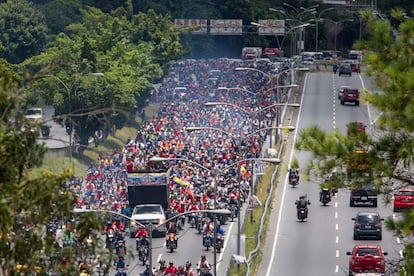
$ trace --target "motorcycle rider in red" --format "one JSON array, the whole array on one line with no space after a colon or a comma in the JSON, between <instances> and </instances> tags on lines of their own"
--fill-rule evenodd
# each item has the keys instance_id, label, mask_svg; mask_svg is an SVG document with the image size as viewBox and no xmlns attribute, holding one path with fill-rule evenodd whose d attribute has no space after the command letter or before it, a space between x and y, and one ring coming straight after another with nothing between
<instances>
[{"instance_id":1,"label":"motorcycle rider in red","mask_svg":"<svg viewBox=\"0 0 414 276\"><path fill-rule=\"evenodd\" d=\"M148 237L149 235L148 231L146 230L144 226L140 226L140 227L135 236L136 239L138 239L136 243L136 247L139 248L142 244L141 245L142 240L142 237Z\"/></svg>"}]
</instances>

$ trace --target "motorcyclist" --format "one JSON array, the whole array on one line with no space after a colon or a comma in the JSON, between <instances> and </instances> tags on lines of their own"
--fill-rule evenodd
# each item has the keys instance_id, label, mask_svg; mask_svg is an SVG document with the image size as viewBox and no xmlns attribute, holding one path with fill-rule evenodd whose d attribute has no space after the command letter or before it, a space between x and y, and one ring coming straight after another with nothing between
<instances>
[{"instance_id":1,"label":"motorcyclist","mask_svg":"<svg viewBox=\"0 0 414 276\"><path fill-rule=\"evenodd\" d=\"M126 272L124 271L127 267L127 264L124 259L123 256L119 256L119 258L116 264L116 270L120 270L122 271L120 275L117 271L117 275L120 276L123 274L126 275Z\"/></svg>"},{"instance_id":2,"label":"motorcyclist","mask_svg":"<svg viewBox=\"0 0 414 276\"><path fill-rule=\"evenodd\" d=\"M322 188L320 191L319 195L320 197L320 201L323 201L323 198L326 197L330 200L331 194L330 196L331 192L330 189L326 188Z\"/></svg>"},{"instance_id":3,"label":"motorcyclist","mask_svg":"<svg viewBox=\"0 0 414 276\"><path fill-rule=\"evenodd\" d=\"M205 255L202 255L197 265L197 271L198 271L200 275L205 275L206 272L207 274L211 267L207 260Z\"/></svg>"},{"instance_id":4,"label":"motorcyclist","mask_svg":"<svg viewBox=\"0 0 414 276\"><path fill-rule=\"evenodd\" d=\"M191 262L187 261L185 265L185 269L187 276L195 276L195 273L192 267L192 266Z\"/></svg>"},{"instance_id":5,"label":"motorcyclist","mask_svg":"<svg viewBox=\"0 0 414 276\"><path fill-rule=\"evenodd\" d=\"M209 236L211 237L212 236L211 229L215 229L214 228L211 224L209 218L207 221L206 219L206 223L203 226L202 232L203 236L203 245L205 245L208 235Z\"/></svg>"},{"instance_id":6,"label":"motorcyclist","mask_svg":"<svg viewBox=\"0 0 414 276\"><path fill-rule=\"evenodd\" d=\"M334 74L336 74L338 67L338 66L335 62L332 66Z\"/></svg>"},{"instance_id":7,"label":"motorcyclist","mask_svg":"<svg viewBox=\"0 0 414 276\"><path fill-rule=\"evenodd\" d=\"M308 210L307 206L311 204L311 202L306 198L307 197L303 195L299 197L299 200L296 200L295 205L297 206L297 210L304 208L305 210L305 214L307 218Z\"/></svg>"},{"instance_id":8,"label":"motorcyclist","mask_svg":"<svg viewBox=\"0 0 414 276\"><path fill-rule=\"evenodd\" d=\"M172 261L170 261L169 264L170 265L166 267L163 273L163 275L176 275L178 271L177 267L176 267Z\"/></svg>"},{"instance_id":9,"label":"motorcyclist","mask_svg":"<svg viewBox=\"0 0 414 276\"><path fill-rule=\"evenodd\" d=\"M166 244L168 244L169 240L169 234L174 234L176 247L178 248L178 241L177 236L178 232L177 230L174 222L170 222L167 232L167 239Z\"/></svg>"},{"instance_id":10,"label":"motorcyclist","mask_svg":"<svg viewBox=\"0 0 414 276\"><path fill-rule=\"evenodd\" d=\"M198 211L200 210L198 206L194 200L189 206L188 209L188 211Z\"/></svg>"},{"instance_id":11,"label":"motorcyclist","mask_svg":"<svg viewBox=\"0 0 414 276\"><path fill-rule=\"evenodd\" d=\"M63 237L63 245L64 247L67 246L75 245L76 243L75 233L69 229L67 229L64 234Z\"/></svg>"},{"instance_id":12,"label":"motorcyclist","mask_svg":"<svg viewBox=\"0 0 414 276\"><path fill-rule=\"evenodd\" d=\"M292 182L294 178L297 182L299 182L299 172L297 168L293 167L292 166L289 170L289 182Z\"/></svg>"},{"instance_id":13,"label":"motorcyclist","mask_svg":"<svg viewBox=\"0 0 414 276\"><path fill-rule=\"evenodd\" d=\"M148 237L149 235L148 231L146 230L144 226L140 226L139 230L136 233L135 238L137 239L136 242L136 249L138 250L140 246L144 245L141 243L144 242L143 236L144 237ZM146 238L145 240L147 240Z\"/></svg>"}]
</instances>

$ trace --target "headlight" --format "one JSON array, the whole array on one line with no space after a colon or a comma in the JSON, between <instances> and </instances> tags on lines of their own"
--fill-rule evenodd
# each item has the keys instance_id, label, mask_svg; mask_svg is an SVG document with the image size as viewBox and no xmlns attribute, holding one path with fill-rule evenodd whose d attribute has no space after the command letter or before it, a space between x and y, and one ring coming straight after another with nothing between
<instances>
[{"instance_id":1,"label":"headlight","mask_svg":"<svg viewBox=\"0 0 414 276\"><path fill-rule=\"evenodd\" d=\"M131 226L135 226L136 224L135 220L131 220L130 223Z\"/></svg>"},{"instance_id":2,"label":"headlight","mask_svg":"<svg viewBox=\"0 0 414 276\"><path fill-rule=\"evenodd\" d=\"M165 218L160 218L159 223L157 224L161 225L165 223Z\"/></svg>"}]
</instances>

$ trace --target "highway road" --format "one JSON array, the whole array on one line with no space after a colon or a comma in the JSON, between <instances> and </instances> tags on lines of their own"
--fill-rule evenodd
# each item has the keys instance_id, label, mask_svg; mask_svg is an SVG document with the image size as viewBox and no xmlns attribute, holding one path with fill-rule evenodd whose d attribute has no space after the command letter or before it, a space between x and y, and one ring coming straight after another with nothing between
<instances>
[{"instance_id":1,"label":"highway road","mask_svg":"<svg viewBox=\"0 0 414 276\"><path fill-rule=\"evenodd\" d=\"M165 238L153 238L153 242L152 246L153 250L152 262L154 267L158 267L158 260L165 260L168 266L168 262L173 261L176 266L183 265L189 260L192 264L194 269L196 269L196 265L200 259L201 255L205 255L211 266L213 264L214 256L212 247L207 251L202 245L202 235L198 234L195 228L191 228L187 221L183 230L179 231L178 238L178 248L172 254L165 246ZM134 252L135 258L130 260L128 275L138 275L144 271L145 267L139 262L137 253L135 250L135 239L131 238L130 239L128 234L126 238L128 250ZM227 246L231 247L231 234L227 234L235 231L237 227L237 218L232 222L229 220L226 224L222 226L225 231L225 247ZM222 253L217 253L217 267L218 275L224 275L225 268L222 261L224 252L222 249Z\"/></svg>"},{"instance_id":2,"label":"highway road","mask_svg":"<svg viewBox=\"0 0 414 276\"><path fill-rule=\"evenodd\" d=\"M377 208L362 206L349 208L349 191L341 189L335 198L326 206L322 206L319 201L319 187L320 181L313 179L309 183L302 174L300 186L292 189L287 183L286 174L279 182L274 210L275 215L271 222L273 228L266 240L267 245L263 253L264 259L257 275L274 276L272 275L289 276L306 275L317 276L348 275L348 263L349 257L345 253L351 250L356 243L371 243L381 245L384 251L388 252L387 260L395 260L399 258L402 247L399 240L383 228L383 237L382 241L370 240L353 241L353 223L352 219L359 210L378 211L383 218L393 216L392 206L384 204L382 200L378 204ZM363 104L356 106L351 104L341 105L338 99L336 89L343 85L350 85L361 89L365 87L370 90L374 89L372 82L364 75L353 74L352 77L344 77L325 72L307 74L304 83L301 108L298 117L298 132L302 129L317 124L324 130L330 131L336 129L345 132L347 123L351 121L363 121L367 126L367 132L371 134L375 127L372 123L378 118L379 114L371 108ZM309 220L300 223L296 218L296 207L294 203L301 195L306 195L311 202L309 209ZM285 158L297 159L301 167L305 167L311 157L311 153L295 151L291 145ZM296 137L290 141L292 146Z\"/></svg>"}]
</instances>

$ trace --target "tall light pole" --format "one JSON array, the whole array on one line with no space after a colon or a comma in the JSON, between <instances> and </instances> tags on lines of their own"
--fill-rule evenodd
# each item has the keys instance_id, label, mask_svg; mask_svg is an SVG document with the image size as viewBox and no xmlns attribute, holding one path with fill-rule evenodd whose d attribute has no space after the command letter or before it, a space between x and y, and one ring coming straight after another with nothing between
<instances>
[{"instance_id":1,"label":"tall light pole","mask_svg":"<svg viewBox=\"0 0 414 276\"><path fill-rule=\"evenodd\" d=\"M255 68L245 67L239 67L234 69L236 70L234 71L243 71L247 70L257 71L267 76L271 82L272 89L276 89L276 100L275 98L276 105L272 105L272 107L275 106L281 105L296 106L296 104L280 104L280 92L279 87L280 89L279 83L280 75L285 72L290 71L292 75L292 79L293 77L293 71L299 70L303 70L299 68L289 68L285 70L281 71L274 75L272 75ZM279 125L279 120L280 118L279 113L279 109L277 110L276 119L276 125ZM299 26L297 26L294 28L308 26L309 24L308 22L307 24L303 24ZM291 88L296 87L296 84L291 84L287 86L284 87L289 87ZM276 85L273 85L273 80L275 76L276 78ZM272 136L270 136L270 148L272 145ZM276 143L277 141L277 135L276 137ZM306 69L308 68L304 68L302 69Z\"/></svg>"},{"instance_id":2,"label":"tall light pole","mask_svg":"<svg viewBox=\"0 0 414 276\"><path fill-rule=\"evenodd\" d=\"M337 50L337 43L338 27L339 25L344 22L352 22L355 20L351 19L345 19L337 21L332 20L330 19L326 19L326 20L331 22L335 24L335 29L334 44L334 48L336 52Z\"/></svg>"},{"instance_id":3,"label":"tall light pole","mask_svg":"<svg viewBox=\"0 0 414 276\"><path fill-rule=\"evenodd\" d=\"M319 23L319 22L324 20L321 18L322 14L328 11L334 10L334 8L327 8L323 10L317 15L319 16L315 16L315 20L314 20L316 25L315 38L315 52L318 52L318 47L319 39L318 41Z\"/></svg>"},{"instance_id":4,"label":"tall light pole","mask_svg":"<svg viewBox=\"0 0 414 276\"><path fill-rule=\"evenodd\" d=\"M243 162L256 161L263 161L273 163L280 163L280 159L274 158L249 158L237 161L231 164L224 167L217 171L210 169L201 164L189 159L181 158L156 157L155 157L150 158L151 162L178 161L182 161L190 163L209 172L210 174L215 176L214 185L214 190L215 196L214 200L215 204L214 204L216 209L218 189L217 182L218 184L218 173L234 166ZM217 220L218 219L214 218L214 243L213 250L214 248L213 254L214 262L213 266L214 276L217 276L217 252L216 248L217 234ZM240 255L240 227L238 224L237 254ZM239 216L238 223L240 223L240 209L239 212ZM182 214L178 215L181 216Z\"/></svg>"},{"instance_id":5,"label":"tall light pole","mask_svg":"<svg viewBox=\"0 0 414 276\"><path fill-rule=\"evenodd\" d=\"M53 78L59 82L65 89L68 97L68 115L70 118L72 110L72 107L71 102L72 104L71 92L74 86L80 79L81 78L79 78L72 82L73 83L69 86L60 78L57 76L50 74L46 74L42 77L48 77ZM73 162L72 145L73 125L72 120L68 120L70 121L70 132L68 133L69 137L69 157L72 167L74 166ZM98 77L103 77L105 73L97 72L93 73L83 74L86 75Z\"/></svg>"}]
</instances>

